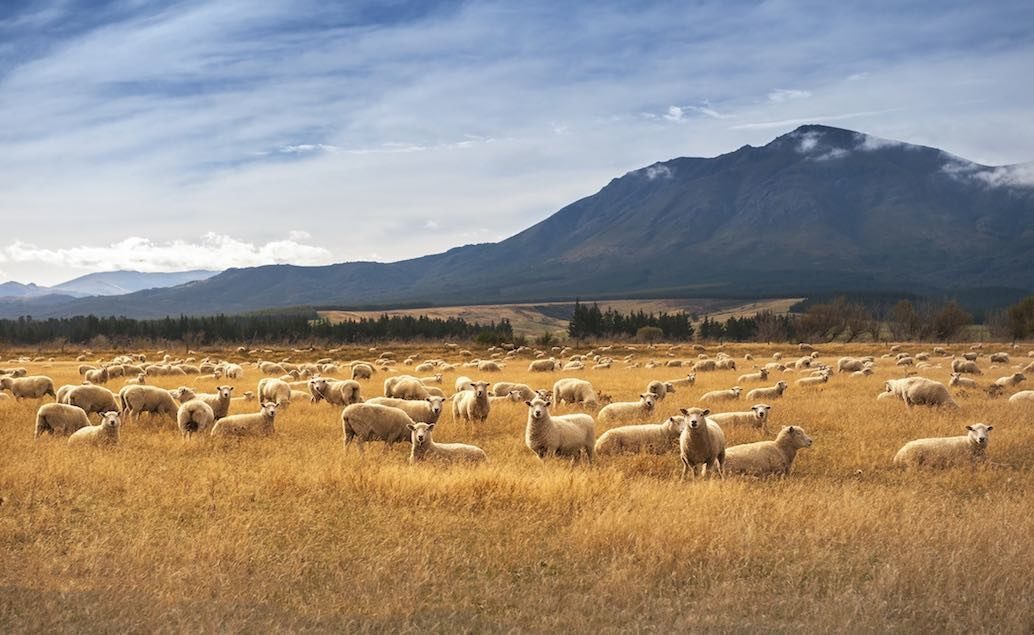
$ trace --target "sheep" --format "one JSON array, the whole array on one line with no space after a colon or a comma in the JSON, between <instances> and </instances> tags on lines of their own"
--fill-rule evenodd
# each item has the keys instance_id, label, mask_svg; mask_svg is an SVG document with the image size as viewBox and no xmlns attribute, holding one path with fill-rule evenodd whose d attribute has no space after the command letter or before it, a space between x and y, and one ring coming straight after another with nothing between
<instances>
[{"instance_id":1,"label":"sheep","mask_svg":"<svg viewBox=\"0 0 1034 635\"><path fill-rule=\"evenodd\" d=\"M985 461L990 432L994 426L978 423L966 426L967 434L962 436L918 439L908 442L898 451L893 460L894 465L907 468L934 467L943 468Z\"/></svg>"},{"instance_id":2,"label":"sheep","mask_svg":"<svg viewBox=\"0 0 1034 635\"><path fill-rule=\"evenodd\" d=\"M509 382L499 382L492 385L491 395L499 397L508 397L514 391L518 391L521 395L521 401L532 399L535 395L535 391L525 384Z\"/></svg>"},{"instance_id":3,"label":"sheep","mask_svg":"<svg viewBox=\"0 0 1034 635\"><path fill-rule=\"evenodd\" d=\"M458 422L461 418L469 423L474 422L484 422L488 417L490 410L490 403L488 397L488 391L489 383L483 381L471 382L472 390L465 390L453 396L452 414L454 422Z\"/></svg>"},{"instance_id":4,"label":"sheep","mask_svg":"<svg viewBox=\"0 0 1034 635\"><path fill-rule=\"evenodd\" d=\"M552 402L537 397L525 403L529 408L525 434L525 445L543 461L548 457L563 456L571 456L573 462L579 460L583 452L591 465L594 458L595 423L590 415L581 413L553 416L548 412Z\"/></svg>"},{"instance_id":5,"label":"sheep","mask_svg":"<svg viewBox=\"0 0 1034 635\"><path fill-rule=\"evenodd\" d=\"M95 413L101 414L106 412L119 410L115 394L103 386L85 385L75 386L64 395L60 402L81 408L88 414Z\"/></svg>"},{"instance_id":6,"label":"sheep","mask_svg":"<svg viewBox=\"0 0 1034 635\"><path fill-rule=\"evenodd\" d=\"M977 389L978 385L976 381L968 377L964 377L959 373L952 373L948 385L953 387Z\"/></svg>"},{"instance_id":7,"label":"sheep","mask_svg":"<svg viewBox=\"0 0 1034 635\"><path fill-rule=\"evenodd\" d=\"M762 430L766 433L769 433L768 422L771 406L766 404L756 404L748 411L719 413L711 414L710 418L720 425L748 425Z\"/></svg>"},{"instance_id":8,"label":"sheep","mask_svg":"<svg viewBox=\"0 0 1034 635\"><path fill-rule=\"evenodd\" d=\"M516 403L526 401L526 397L518 390L514 390L504 396L489 395L488 397L490 404L499 404L509 402Z\"/></svg>"},{"instance_id":9,"label":"sheep","mask_svg":"<svg viewBox=\"0 0 1034 635\"><path fill-rule=\"evenodd\" d=\"M872 375L874 371L871 367L867 366L860 370L851 372L851 377L866 377Z\"/></svg>"},{"instance_id":10,"label":"sheep","mask_svg":"<svg viewBox=\"0 0 1034 635\"><path fill-rule=\"evenodd\" d=\"M724 358L716 361L715 368L717 370L736 370L736 363L734 359L728 358Z\"/></svg>"},{"instance_id":11,"label":"sheep","mask_svg":"<svg viewBox=\"0 0 1034 635\"><path fill-rule=\"evenodd\" d=\"M815 376L800 378L795 383L800 386L809 386L822 384L828 382L830 376L826 373L822 373L822 374Z\"/></svg>"},{"instance_id":12,"label":"sheep","mask_svg":"<svg viewBox=\"0 0 1034 635\"><path fill-rule=\"evenodd\" d=\"M403 441L410 436L410 426L415 423L406 412L394 407L364 403L355 403L344 408L341 415L344 448L347 452L349 444L355 439L359 454L364 454L364 443L371 441L382 441L386 442L385 451L397 442Z\"/></svg>"},{"instance_id":13,"label":"sheep","mask_svg":"<svg viewBox=\"0 0 1034 635\"><path fill-rule=\"evenodd\" d=\"M561 368L561 363L553 358L543 359L533 360L529 365L528 372L550 372L562 369Z\"/></svg>"},{"instance_id":14,"label":"sheep","mask_svg":"<svg viewBox=\"0 0 1034 635\"><path fill-rule=\"evenodd\" d=\"M84 379L94 384L101 384L106 383L109 379L109 371L107 367L98 369L87 370L84 375Z\"/></svg>"},{"instance_id":15,"label":"sheep","mask_svg":"<svg viewBox=\"0 0 1034 635\"><path fill-rule=\"evenodd\" d=\"M556 381L553 386L553 402L559 406L561 403L580 404L587 408L594 409L600 406L600 399L591 382L576 378L563 378Z\"/></svg>"},{"instance_id":16,"label":"sheep","mask_svg":"<svg viewBox=\"0 0 1034 635\"><path fill-rule=\"evenodd\" d=\"M275 432L275 418L280 407L276 402L268 401L261 403L259 412L242 414L230 415L215 422L211 429L210 436L215 437L230 437L273 436Z\"/></svg>"},{"instance_id":17,"label":"sheep","mask_svg":"<svg viewBox=\"0 0 1034 635\"><path fill-rule=\"evenodd\" d=\"M40 406L37 412L34 438L38 439L44 432L64 436L69 435L82 428L90 426L90 421L85 411L75 406L59 403L47 403Z\"/></svg>"},{"instance_id":18,"label":"sheep","mask_svg":"<svg viewBox=\"0 0 1034 635\"><path fill-rule=\"evenodd\" d=\"M124 385L141 385L146 384L146 373L139 373L136 377L127 379L124 383Z\"/></svg>"},{"instance_id":19,"label":"sheep","mask_svg":"<svg viewBox=\"0 0 1034 635\"><path fill-rule=\"evenodd\" d=\"M91 425L80 428L70 435L68 441L69 445L86 445L101 446L118 445L120 441L120 432L121 420L118 412L110 411L103 413L101 421L98 425Z\"/></svg>"},{"instance_id":20,"label":"sheep","mask_svg":"<svg viewBox=\"0 0 1034 635\"><path fill-rule=\"evenodd\" d=\"M631 422L641 421L649 417L653 412L656 401L656 396L649 392L640 394L640 400L635 402L615 402L603 407L599 412L597 421L601 424L611 424L619 422Z\"/></svg>"},{"instance_id":21,"label":"sheep","mask_svg":"<svg viewBox=\"0 0 1034 635\"><path fill-rule=\"evenodd\" d=\"M789 385L784 381L779 381L773 386L754 389L748 392L746 396L748 400L771 399L776 399L781 398Z\"/></svg>"},{"instance_id":22,"label":"sheep","mask_svg":"<svg viewBox=\"0 0 1034 635\"><path fill-rule=\"evenodd\" d=\"M775 475L789 476L796 453L799 449L811 447L813 441L800 426L784 426L773 441L763 441L732 446L726 450L724 470L728 474L745 474L760 477Z\"/></svg>"},{"instance_id":23,"label":"sheep","mask_svg":"<svg viewBox=\"0 0 1034 635\"><path fill-rule=\"evenodd\" d=\"M707 392L698 399L701 401L719 401L738 400L742 391L742 388L738 386L734 386L733 388L725 390L719 390Z\"/></svg>"},{"instance_id":24,"label":"sheep","mask_svg":"<svg viewBox=\"0 0 1034 635\"><path fill-rule=\"evenodd\" d=\"M886 380L886 391L902 398L909 409L914 405L933 406L947 406L958 408L958 404L952 399L946 387L939 382L921 377L911 377L897 380Z\"/></svg>"},{"instance_id":25,"label":"sheep","mask_svg":"<svg viewBox=\"0 0 1034 635\"><path fill-rule=\"evenodd\" d=\"M410 458L410 463L427 462L443 463L464 462L487 462L487 455L481 448L472 445L459 443L435 443L432 438L432 434L435 424L431 423L418 422L407 426L411 433L411 440L412 446Z\"/></svg>"},{"instance_id":26,"label":"sheep","mask_svg":"<svg viewBox=\"0 0 1034 635\"><path fill-rule=\"evenodd\" d=\"M956 358L954 358L952 362L952 372L982 375L982 371L978 368L977 364L973 361Z\"/></svg>"},{"instance_id":27,"label":"sheep","mask_svg":"<svg viewBox=\"0 0 1034 635\"><path fill-rule=\"evenodd\" d=\"M668 394L673 394L677 391L675 387L672 383L654 380L650 382L647 387L647 391L655 395L657 402L663 401Z\"/></svg>"},{"instance_id":28,"label":"sheep","mask_svg":"<svg viewBox=\"0 0 1034 635\"><path fill-rule=\"evenodd\" d=\"M443 380L443 375L440 373L436 373L435 375L427 377L423 377L419 378L420 382L426 385L433 384L442 384Z\"/></svg>"},{"instance_id":29,"label":"sheep","mask_svg":"<svg viewBox=\"0 0 1034 635\"><path fill-rule=\"evenodd\" d=\"M483 372L499 372L502 370L502 366L496 362L492 361L485 360L478 363L477 367L478 371Z\"/></svg>"},{"instance_id":30,"label":"sheep","mask_svg":"<svg viewBox=\"0 0 1034 635\"><path fill-rule=\"evenodd\" d=\"M364 403L393 407L404 411L414 422L421 423L434 424L438 422L443 409L444 397L431 396L422 401L380 397L369 399Z\"/></svg>"},{"instance_id":31,"label":"sheep","mask_svg":"<svg viewBox=\"0 0 1034 635\"><path fill-rule=\"evenodd\" d=\"M659 454L671 451L678 447L678 441L686 422L684 417L674 416L659 424L646 424L623 426L610 429L603 433L595 443L595 454L602 455L626 453L637 453L645 451Z\"/></svg>"},{"instance_id":32,"label":"sheep","mask_svg":"<svg viewBox=\"0 0 1034 635\"><path fill-rule=\"evenodd\" d=\"M695 362L692 368L694 372L704 372L713 371L717 369L717 364L716 360L709 359L700 360Z\"/></svg>"},{"instance_id":33,"label":"sheep","mask_svg":"<svg viewBox=\"0 0 1034 635\"><path fill-rule=\"evenodd\" d=\"M418 378L412 377L406 377L392 384L390 391L391 394L385 396L396 398L414 400L423 400L430 396L429 389Z\"/></svg>"},{"instance_id":34,"label":"sheep","mask_svg":"<svg viewBox=\"0 0 1034 635\"><path fill-rule=\"evenodd\" d=\"M460 375L456 378L454 386L456 393L472 389L472 381L469 377Z\"/></svg>"},{"instance_id":35,"label":"sheep","mask_svg":"<svg viewBox=\"0 0 1034 635\"><path fill-rule=\"evenodd\" d=\"M199 394L194 398L205 403L212 409L215 420L220 419L228 415L232 397L233 386L224 385L216 387L216 394Z\"/></svg>"},{"instance_id":36,"label":"sheep","mask_svg":"<svg viewBox=\"0 0 1034 635\"><path fill-rule=\"evenodd\" d=\"M1025 390L1017 392L1010 396L1008 401L1011 403L1030 403L1034 402L1034 390Z\"/></svg>"},{"instance_id":37,"label":"sheep","mask_svg":"<svg viewBox=\"0 0 1034 635\"><path fill-rule=\"evenodd\" d=\"M280 379L267 377L259 380L257 387L257 395L260 402L271 402L276 403L279 407L284 408L289 405L292 397L291 392L291 386L286 382ZM317 401L314 392L312 400Z\"/></svg>"},{"instance_id":38,"label":"sheep","mask_svg":"<svg viewBox=\"0 0 1034 635\"><path fill-rule=\"evenodd\" d=\"M36 399L41 398L48 395L56 399L56 394L53 381L51 378L44 376L24 376L22 377L4 377L0 378L0 391L6 390L11 392L12 396L18 400L27 398Z\"/></svg>"},{"instance_id":39,"label":"sheep","mask_svg":"<svg viewBox=\"0 0 1034 635\"><path fill-rule=\"evenodd\" d=\"M351 380L365 379L370 380L375 372L376 372L373 366L367 363L358 363L352 366Z\"/></svg>"},{"instance_id":40,"label":"sheep","mask_svg":"<svg viewBox=\"0 0 1034 635\"><path fill-rule=\"evenodd\" d=\"M181 403L191 400L197 397L197 394L191 387L182 386L168 391L172 396L173 398Z\"/></svg>"},{"instance_id":41,"label":"sheep","mask_svg":"<svg viewBox=\"0 0 1034 635\"><path fill-rule=\"evenodd\" d=\"M737 383L744 383L766 381L768 380L769 370L766 368L762 368L757 371L758 372L745 374L738 377Z\"/></svg>"},{"instance_id":42,"label":"sheep","mask_svg":"<svg viewBox=\"0 0 1034 635\"><path fill-rule=\"evenodd\" d=\"M685 479L687 473L692 469L694 480L697 476L696 466L701 465L700 477L705 477L711 468L722 477L725 458L725 436L719 425L706 416L711 412L707 409L694 408L688 409L683 408L679 411L686 417L686 423L681 432L679 441L680 455L683 466L681 478Z\"/></svg>"},{"instance_id":43,"label":"sheep","mask_svg":"<svg viewBox=\"0 0 1034 635\"><path fill-rule=\"evenodd\" d=\"M1008 364L1010 360L1008 353L1002 352L990 354L990 363L1003 363Z\"/></svg>"},{"instance_id":44,"label":"sheep","mask_svg":"<svg viewBox=\"0 0 1034 635\"><path fill-rule=\"evenodd\" d=\"M670 381L664 383L669 383L677 387L694 386L696 378L695 372L687 375L683 378L674 379Z\"/></svg>"},{"instance_id":45,"label":"sheep","mask_svg":"<svg viewBox=\"0 0 1034 635\"><path fill-rule=\"evenodd\" d=\"M147 385L125 386L120 390L119 397L121 415L127 423L143 412L159 415L166 415L175 419L178 408L169 391L156 387Z\"/></svg>"},{"instance_id":46,"label":"sheep","mask_svg":"<svg viewBox=\"0 0 1034 635\"><path fill-rule=\"evenodd\" d=\"M197 433L203 436L209 433L216 420L216 416L212 407L207 403L199 399L192 399L181 404L177 412L177 424L183 438L188 438Z\"/></svg>"},{"instance_id":47,"label":"sheep","mask_svg":"<svg viewBox=\"0 0 1034 635\"><path fill-rule=\"evenodd\" d=\"M1024 374L1018 372L1011 375L998 378L994 383L997 386L1004 388L1014 387L1025 381L1026 378Z\"/></svg>"}]
</instances>

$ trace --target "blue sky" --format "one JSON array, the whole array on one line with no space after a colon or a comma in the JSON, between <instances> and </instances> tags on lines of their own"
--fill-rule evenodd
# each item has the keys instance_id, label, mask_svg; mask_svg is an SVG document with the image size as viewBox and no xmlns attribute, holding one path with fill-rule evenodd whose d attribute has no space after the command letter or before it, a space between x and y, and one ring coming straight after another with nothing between
<instances>
[{"instance_id":1,"label":"blue sky","mask_svg":"<svg viewBox=\"0 0 1034 635\"><path fill-rule=\"evenodd\" d=\"M0 4L0 134L0 278L49 284L93 270L218 268L280 262L319 264L359 259L394 260L507 237L632 169L677 156L713 156L747 144L760 145L804 122L826 123L934 147L992 166L1034 160L1034 28L1034 5L1029 2L869 2L857 7L828 2L413 2L206 1L8 2Z\"/></svg>"}]
</instances>

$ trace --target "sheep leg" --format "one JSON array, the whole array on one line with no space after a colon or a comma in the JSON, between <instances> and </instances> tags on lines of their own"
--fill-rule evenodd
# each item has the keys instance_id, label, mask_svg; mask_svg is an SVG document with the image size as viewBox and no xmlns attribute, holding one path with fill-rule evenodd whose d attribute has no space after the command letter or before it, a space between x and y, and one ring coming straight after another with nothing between
<instances>
[{"instance_id":1,"label":"sheep leg","mask_svg":"<svg viewBox=\"0 0 1034 635\"><path fill-rule=\"evenodd\" d=\"M680 480L685 480L688 468L689 468L689 462L684 458L682 458L683 468ZM695 478L695 471L694 476Z\"/></svg>"}]
</instances>

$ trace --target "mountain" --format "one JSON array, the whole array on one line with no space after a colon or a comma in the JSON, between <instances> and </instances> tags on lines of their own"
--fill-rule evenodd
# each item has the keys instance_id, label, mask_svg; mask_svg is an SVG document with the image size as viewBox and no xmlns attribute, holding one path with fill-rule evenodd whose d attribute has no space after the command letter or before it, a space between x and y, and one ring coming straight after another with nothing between
<instances>
[{"instance_id":1,"label":"mountain","mask_svg":"<svg viewBox=\"0 0 1034 635\"><path fill-rule=\"evenodd\" d=\"M171 287L198 280L210 278L220 272L201 270L179 272L158 272L152 273L132 271L118 271L91 273L52 287L44 287L33 284L23 284L16 282L8 282L0 284L0 299L11 298L32 298L52 295L78 297L123 295L147 289Z\"/></svg>"},{"instance_id":2,"label":"mountain","mask_svg":"<svg viewBox=\"0 0 1034 635\"><path fill-rule=\"evenodd\" d=\"M0 298L4 298L8 297L15 298L25 298L36 297L48 294L50 291L45 287L40 287L32 283L26 284L10 281L11 282L0 283Z\"/></svg>"},{"instance_id":3,"label":"mountain","mask_svg":"<svg viewBox=\"0 0 1034 635\"><path fill-rule=\"evenodd\" d=\"M353 262L320 267L272 266L228 270L209 279L171 288L148 290L112 298L86 298L47 308L40 315L105 314L152 317L183 313L235 312L298 305L370 306L407 303L460 304L580 298L706 296L745 297L859 291L905 291L932 295L997 288L1021 294L1034 287L1034 165L986 167L936 149L887 140L833 127L808 124L759 147L746 146L715 158L678 158L644 167L612 180L597 193L570 204L543 221L499 243L462 246L439 254L393 263Z\"/></svg>"}]
</instances>

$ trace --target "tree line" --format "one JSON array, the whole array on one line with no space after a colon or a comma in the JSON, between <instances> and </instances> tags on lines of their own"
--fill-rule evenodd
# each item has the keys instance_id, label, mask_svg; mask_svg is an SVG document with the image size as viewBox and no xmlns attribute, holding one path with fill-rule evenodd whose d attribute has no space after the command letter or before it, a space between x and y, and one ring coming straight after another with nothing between
<instances>
[{"instance_id":1,"label":"tree line","mask_svg":"<svg viewBox=\"0 0 1034 635\"><path fill-rule=\"evenodd\" d=\"M597 338L619 338L637 336L648 339L686 340L691 339L695 331L692 316L686 312L649 314L641 310L624 314L612 308L602 311L595 302L590 307L576 300L572 316L568 325L568 335L574 339Z\"/></svg>"}]
</instances>

